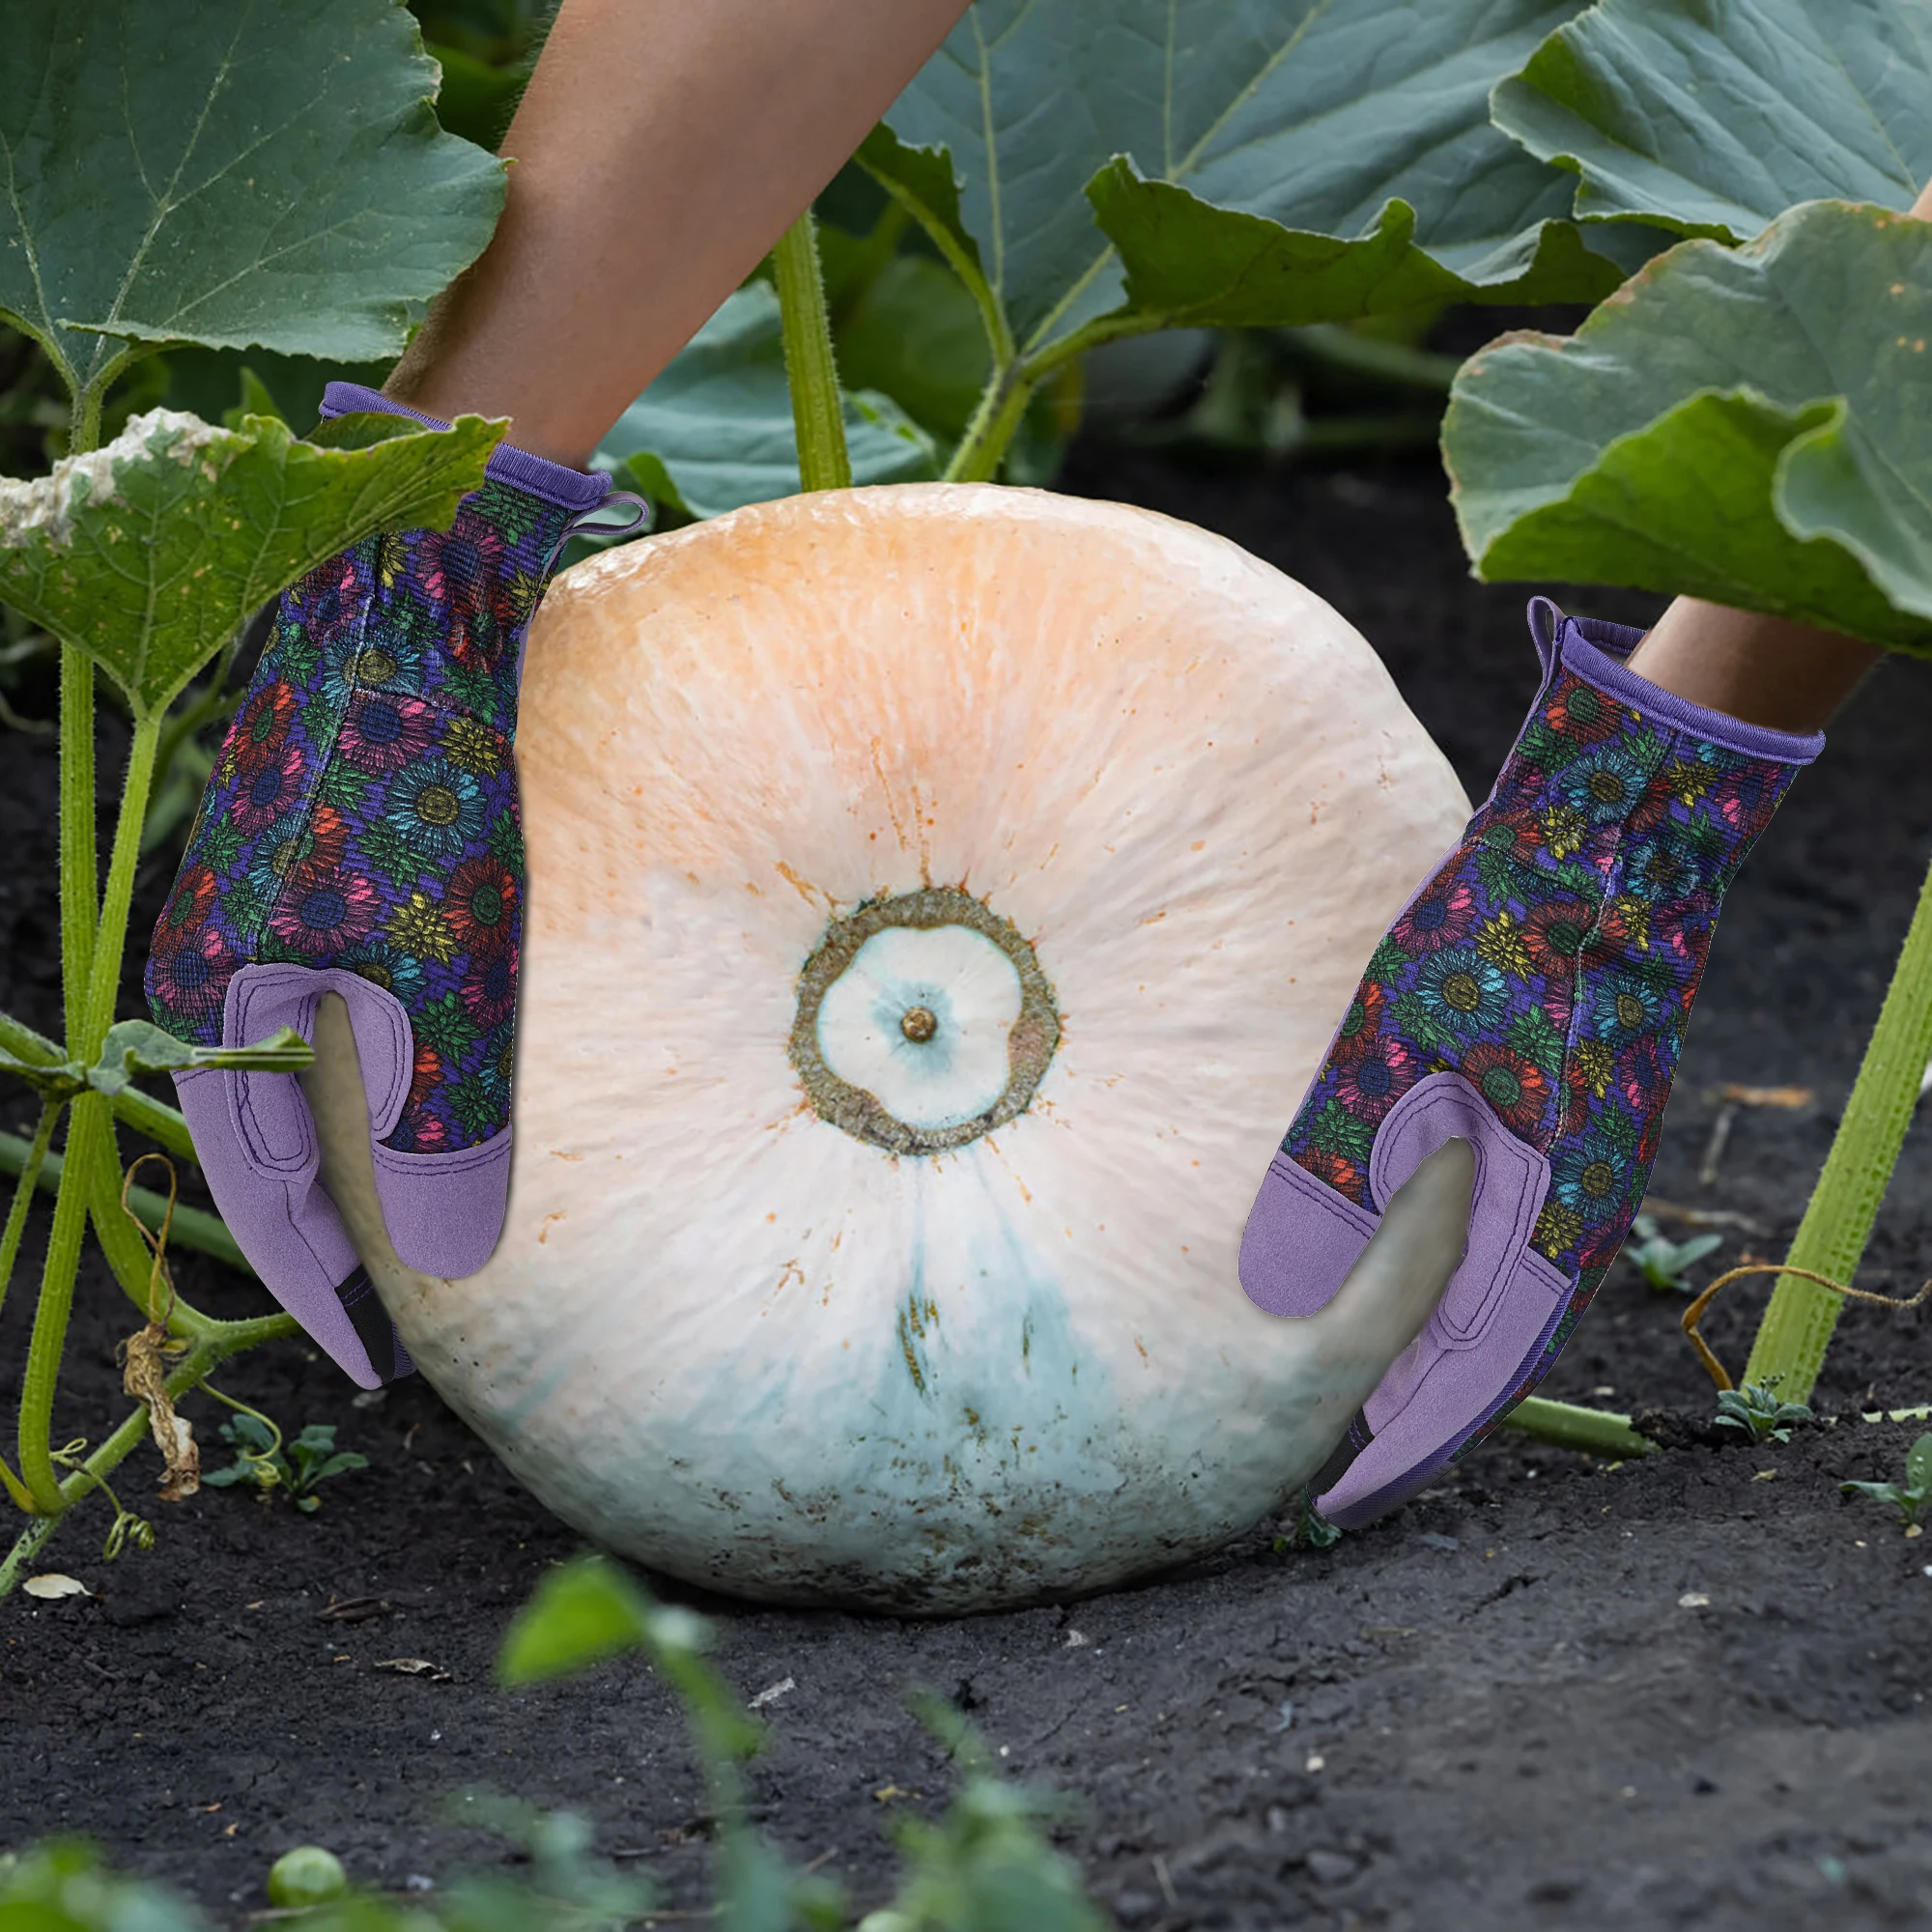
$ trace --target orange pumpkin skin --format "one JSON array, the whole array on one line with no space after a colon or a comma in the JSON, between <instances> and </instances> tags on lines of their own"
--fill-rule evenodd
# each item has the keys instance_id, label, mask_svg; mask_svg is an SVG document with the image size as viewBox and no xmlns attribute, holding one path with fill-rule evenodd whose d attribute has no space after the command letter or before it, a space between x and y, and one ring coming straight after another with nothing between
<instances>
[{"instance_id":1,"label":"orange pumpkin skin","mask_svg":"<svg viewBox=\"0 0 1932 1932\"><path fill-rule=\"evenodd\" d=\"M917 485L820 494L759 506L592 558L557 580L530 638L519 750L530 864L510 1218L491 1264L467 1281L386 1274L384 1293L420 1369L550 1508L605 1544L679 1577L753 1598L936 1613L1089 1591L1211 1548L1293 1496L1396 1351L1378 1337L1264 1316L1240 1292L1235 1258L1252 1196L1378 937L1468 815L1465 796L1363 639L1321 599L1220 538L1143 510L993 486ZM800 1061L801 988L859 907L961 903L913 895L951 887L1028 942L1055 1015L1043 1050L993 942L954 924L874 940L834 978ZM937 1120L980 1105L1002 1038L1016 1065L1028 1026L1038 1082L1012 1117L931 1151L895 1151L826 1116L825 1068L864 1097L864 1069ZM905 1021L921 1002L946 1009L944 1063Z\"/></svg>"}]
</instances>

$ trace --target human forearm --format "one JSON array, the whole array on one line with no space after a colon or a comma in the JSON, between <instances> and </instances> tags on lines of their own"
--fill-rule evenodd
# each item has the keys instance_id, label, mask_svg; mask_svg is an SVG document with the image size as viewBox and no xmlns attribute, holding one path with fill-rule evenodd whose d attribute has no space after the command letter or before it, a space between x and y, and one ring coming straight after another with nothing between
<instances>
[{"instance_id":1,"label":"human forearm","mask_svg":"<svg viewBox=\"0 0 1932 1932\"><path fill-rule=\"evenodd\" d=\"M442 298L385 386L393 398L440 416L468 410L511 416L517 444L556 461L582 465L612 420L750 270L845 159L965 9L962 0L566 0L501 152L514 158L504 217L485 256Z\"/></svg>"}]
</instances>

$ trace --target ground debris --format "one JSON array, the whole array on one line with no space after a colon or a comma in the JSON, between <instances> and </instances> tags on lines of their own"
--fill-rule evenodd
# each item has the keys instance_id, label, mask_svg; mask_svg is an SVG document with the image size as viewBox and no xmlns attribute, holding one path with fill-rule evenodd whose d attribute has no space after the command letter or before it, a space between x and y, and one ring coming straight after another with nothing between
<instances>
[{"instance_id":1,"label":"ground debris","mask_svg":"<svg viewBox=\"0 0 1932 1932\"><path fill-rule=\"evenodd\" d=\"M339 1600L331 1598L327 1605L316 1613L318 1621L359 1622L394 1612L389 1599L370 1596Z\"/></svg>"},{"instance_id":2,"label":"ground debris","mask_svg":"<svg viewBox=\"0 0 1932 1932\"><path fill-rule=\"evenodd\" d=\"M1734 1431L1719 1428L1714 1415L1659 1407L1640 1409L1632 1416L1632 1429L1668 1450L1695 1447L1723 1448L1744 1441Z\"/></svg>"},{"instance_id":3,"label":"ground debris","mask_svg":"<svg viewBox=\"0 0 1932 1932\"><path fill-rule=\"evenodd\" d=\"M27 1577L21 1586L26 1595L44 1601L58 1601L75 1597L85 1597L92 1594L82 1582L72 1577L60 1573L43 1573Z\"/></svg>"}]
</instances>

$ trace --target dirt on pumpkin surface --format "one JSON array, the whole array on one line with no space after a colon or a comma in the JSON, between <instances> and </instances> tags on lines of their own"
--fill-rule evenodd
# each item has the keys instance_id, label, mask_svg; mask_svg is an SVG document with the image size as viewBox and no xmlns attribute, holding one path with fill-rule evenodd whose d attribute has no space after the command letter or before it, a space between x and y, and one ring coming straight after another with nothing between
<instances>
[{"instance_id":1,"label":"dirt on pumpkin surface","mask_svg":"<svg viewBox=\"0 0 1932 1932\"><path fill-rule=\"evenodd\" d=\"M1897 1473L1915 1427L1861 1424L1859 1408L1932 1400L1932 1311L1846 1318L1818 1398L1840 1421L1768 1447L1687 1446L1613 1468L1505 1435L1406 1511L1322 1553L1277 1555L1272 1522L1188 1569L1068 1606L931 1624L750 1608L668 1591L717 1617L720 1667L770 1722L752 1779L761 1824L796 1861L822 1860L867 1907L889 1895L894 1817L942 1807L951 1774L899 1697L920 1683L958 1699L1014 1775L1072 1793L1084 1815L1059 1837L1123 1927L1886 1926L1932 1919L1932 1728L1924 1702L1932 1548L1838 1482ZM604 1848L641 1858L686 1913L709 1897L703 1797L671 1698L638 1662L515 1696L493 1688L490 1664L511 1610L578 1540L522 1492L418 1379L370 1399L312 1353L287 1346L233 1368L226 1384L293 1427L328 1421L373 1466L334 1482L312 1518L226 1490L163 1507L158 1549L103 1564L99 1508L61 1534L45 1561L87 1581L93 1599L0 1604L0 1847L59 1830L92 1833L119 1862L197 1894L223 1923L263 1909L269 1862L296 1842L329 1845L362 1884L405 1889L504 1855L497 1843L438 1821L441 1795L483 1785L588 1814ZM1932 822L1932 671L1893 664L1855 699L1731 895L1666 1123L1653 1195L1741 1216L1719 1259L1781 1251L1826 1150L1920 878ZM1371 638L1474 796L1484 794L1532 689L1521 588L1470 583L1433 463L1342 471L1207 470L1099 447L1078 452L1066 487L1126 497L1221 530L1327 597ZM47 1030L56 1016L52 739L0 734L0 1004ZM1713 1391L1676 1328L1682 1304L1618 1268L1544 1393L1708 1418ZM98 1438L122 1411L113 1345L134 1324L101 1268L82 1278L65 1428ZM1932 1265L1932 1146L1910 1143L1862 1280L1907 1293ZM1739 1114L1713 1186L1697 1179L1723 1082L1812 1088L1810 1105ZM185 1259L183 1290L224 1314L257 1310L260 1293L208 1262ZM32 1303L19 1287L0 1322L0 1398L11 1414ZM1745 1287L1708 1324L1719 1352L1739 1367L1763 1290ZM1599 591L1568 608L1645 622L1655 601ZM154 867L135 919L142 932L168 881ZM132 1502L154 1480L141 1459L123 1477ZM27 1110L10 1089L2 1123L17 1131Z\"/></svg>"}]
</instances>

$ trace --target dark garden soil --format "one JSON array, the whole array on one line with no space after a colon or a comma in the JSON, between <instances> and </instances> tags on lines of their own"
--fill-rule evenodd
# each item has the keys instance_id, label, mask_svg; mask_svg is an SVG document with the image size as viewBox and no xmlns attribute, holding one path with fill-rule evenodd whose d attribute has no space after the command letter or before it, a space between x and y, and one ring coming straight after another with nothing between
<instances>
[{"instance_id":1,"label":"dark garden soil","mask_svg":"<svg viewBox=\"0 0 1932 1932\"><path fill-rule=\"evenodd\" d=\"M1932 1318L1862 1309L1846 1319L1818 1398L1840 1421L1770 1448L1687 1446L1613 1468L1505 1435L1414 1506L1323 1554L1275 1555L1271 1523L1182 1573L1065 1607L932 1625L703 1605L719 1617L721 1668L749 1696L782 1683L753 1783L764 1827L799 1861L822 1859L868 1905L886 1896L893 1818L941 1807L950 1775L898 1696L916 1682L958 1697L1012 1773L1076 1793L1087 1814L1063 1839L1123 1927L1872 1927L1932 1920L1932 1730L1924 1705L1932 1551L1837 1481L1897 1472L1914 1427L1862 1425L1859 1408L1932 1399ZM104 1565L97 1507L48 1552L99 1594L89 1601L0 1604L0 1846L64 1828L94 1833L121 1862L194 1892L230 1922L261 1908L270 1859L305 1839L332 1846L363 1883L399 1889L501 1856L493 1842L436 1821L440 1795L482 1784L589 1814L605 1848L646 1859L677 1907L706 1898L703 1804L676 1711L645 1667L624 1662L542 1693L498 1693L490 1663L510 1610L576 1539L528 1500L417 1380L372 1400L292 1346L235 1367L228 1383L291 1425L328 1420L374 1466L336 1483L313 1519L223 1491L168 1509L156 1552ZM1932 673L1898 664L1860 694L1732 895L1667 1121L1655 1195L1745 1217L1722 1258L1781 1250L1827 1148L1922 871L1932 822ZM1112 447L1079 451L1068 487L1142 501L1226 532L1328 597L1372 639L1476 796L1485 790L1529 694L1523 590L1469 583L1433 465L1339 471L1191 470ZM50 1029L56 1002L51 739L0 734L0 1004ZM1708 1418L1713 1391L1676 1328L1681 1305L1618 1269L1545 1393ZM98 1437L123 1408L110 1357L128 1312L99 1267L82 1280L66 1429ZM1932 1266L1932 1134L1909 1147L1863 1280L1905 1293ZM1812 1104L1739 1115L1714 1186L1697 1180L1721 1082L1811 1087ZM257 1309L259 1293L210 1263L185 1260L183 1290L223 1313ZM1719 1353L1740 1367L1762 1291L1746 1285L1709 1325ZM30 1308L19 1290L0 1327L0 1407L11 1414ZM1599 592L1571 607L1644 621L1654 602ZM384 1669L395 1658L428 1659L447 1679ZM146 879L142 931L166 880Z\"/></svg>"}]
</instances>

